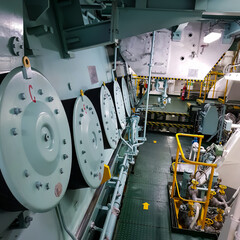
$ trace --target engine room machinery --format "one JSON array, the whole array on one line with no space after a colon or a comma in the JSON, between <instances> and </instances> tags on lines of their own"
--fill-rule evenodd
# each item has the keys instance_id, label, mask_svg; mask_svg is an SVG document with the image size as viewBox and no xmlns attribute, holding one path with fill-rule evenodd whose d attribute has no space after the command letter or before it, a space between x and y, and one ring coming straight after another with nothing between
<instances>
[{"instance_id":1,"label":"engine room machinery","mask_svg":"<svg viewBox=\"0 0 240 240\"><path fill-rule=\"evenodd\" d=\"M216 62L230 47L240 32L238 19L239 7L234 0L226 5L216 4L216 0L194 1L142 1L40 0L3 0L0 4L0 130L0 239L12 240L45 239L57 240L96 239L113 239L116 223L121 210L121 205L127 180L129 173L136 161L140 145L145 144L150 91L155 89L159 95L158 104L161 109L171 104L171 99L168 93L172 78L203 80ZM193 149L194 162L186 159L178 140L178 152L175 164L173 164L174 176L171 191L171 202L175 206L178 227L212 234L219 233L224 226L224 221L238 192L228 195L231 183L227 187L220 182L216 167L225 182L224 165L232 158L217 145L211 146L200 154L199 147ZM232 128L231 122L220 119L212 105L207 105L203 110L201 121L202 133L212 135L217 131L214 119L218 118L229 133ZM137 99L133 75L146 76L145 82L146 92L142 99ZM184 161L194 165L192 169L184 171L182 182L177 178L178 158L180 152ZM221 37L213 44L203 44L204 36L215 31L221 32ZM225 160L217 167L216 162L221 154ZM177 82L173 91L178 92L181 87ZM199 141L197 146L201 146L202 135L196 135ZM229 142L238 142L239 134L236 133L234 139ZM235 13L229 13L232 5L236 6ZM145 117L141 117L141 110L145 110ZM209 118L213 121L210 126L207 122ZM233 152L236 157L236 146Z\"/></svg>"}]
</instances>

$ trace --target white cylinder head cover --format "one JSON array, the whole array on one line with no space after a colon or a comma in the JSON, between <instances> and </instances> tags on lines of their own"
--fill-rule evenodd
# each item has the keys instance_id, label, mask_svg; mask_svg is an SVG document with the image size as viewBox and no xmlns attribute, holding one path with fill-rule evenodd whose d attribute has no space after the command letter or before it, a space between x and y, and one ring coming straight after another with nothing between
<instances>
[{"instance_id":1,"label":"white cylinder head cover","mask_svg":"<svg viewBox=\"0 0 240 240\"><path fill-rule=\"evenodd\" d=\"M84 179L89 186L93 188L97 188L101 183L103 175L104 167L104 161L103 157L104 151L103 138L100 123L95 109L93 105L87 96L84 95L79 97L75 101L73 117L73 133L75 149L79 166Z\"/></svg>"},{"instance_id":2,"label":"white cylinder head cover","mask_svg":"<svg viewBox=\"0 0 240 240\"><path fill-rule=\"evenodd\" d=\"M24 79L21 66L11 71L4 79L0 87L0 168L4 179L9 189L20 204L27 209L37 212L44 212L56 206L64 195L67 188L70 175L72 159L72 147L69 127L66 115L61 102L56 92L47 79L40 73L33 69L30 79Z\"/></svg>"}]
</instances>

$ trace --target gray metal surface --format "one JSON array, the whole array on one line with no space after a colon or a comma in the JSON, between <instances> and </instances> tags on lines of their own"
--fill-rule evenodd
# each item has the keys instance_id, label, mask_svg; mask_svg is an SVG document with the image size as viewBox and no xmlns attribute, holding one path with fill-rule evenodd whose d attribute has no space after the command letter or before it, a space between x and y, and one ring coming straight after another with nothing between
<instances>
[{"instance_id":1,"label":"gray metal surface","mask_svg":"<svg viewBox=\"0 0 240 240\"><path fill-rule=\"evenodd\" d=\"M1 21L0 30L0 63L1 61L0 68L0 74L3 73L8 72L21 64L21 56L23 56L23 51L24 47L23 42L23 25L22 10L23 12L22 5L22 1L14 1L2 0L0 10L0 23ZM16 38L19 40L15 43L14 40L16 41Z\"/></svg>"},{"instance_id":2,"label":"gray metal surface","mask_svg":"<svg viewBox=\"0 0 240 240\"><path fill-rule=\"evenodd\" d=\"M152 76L186 79L203 79L208 73L222 55L224 53L228 50L234 38L230 38L230 43L223 43L223 37L213 43L207 44L203 43L203 38L210 30L213 31L215 30L224 33L224 26L228 26L223 24L211 26L209 22L189 22L184 28L178 41L174 39L171 40L171 33L169 30L163 29L156 32L155 52L153 62ZM130 65L137 75L144 76L148 76L148 64L150 55L151 41L151 33L144 34L129 38L123 39L120 43L120 47L121 53L126 62Z\"/></svg>"}]
</instances>

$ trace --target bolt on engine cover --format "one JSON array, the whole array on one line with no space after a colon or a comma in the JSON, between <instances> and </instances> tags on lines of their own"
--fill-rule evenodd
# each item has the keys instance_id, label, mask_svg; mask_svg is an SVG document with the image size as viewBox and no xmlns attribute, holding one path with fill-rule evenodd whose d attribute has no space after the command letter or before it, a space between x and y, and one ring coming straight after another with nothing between
<instances>
[{"instance_id":1,"label":"bolt on engine cover","mask_svg":"<svg viewBox=\"0 0 240 240\"><path fill-rule=\"evenodd\" d=\"M117 115L118 122L119 128L124 129L125 129L126 125L126 119L125 110L122 93L121 90L119 83L117 81L113 81L113 82L107 84L107 88L108 87L111 94L114 102Z\"/></svg>"},{"instance_id":2,"label":"bolt on engine cover","mask_svg":"<svg viewBox=\"0 0 240 240\"><path fill-rule=\"evenodd\" d=\"M111 148L115 149L118 143L119 138L118 127L117 118L114 103L108 88L104 84L101 88L97 88L88 90L84 93L91 101L94 106L98 116L100 123L102 131L104 146L105 150Z\"/></svg>"},{"instance_id":3,"label":"bolt on engine cover","mask_svg":"<svg viewBox=\"0 0 240 240\"><path fill-rule=\"evenodd\" d=\"M126 111L128 117L132 116L131 115L131 107L130 98L127 85L125 80L123 76L120 81L121 91L122 89L122 95Z\"/></svg>"},{"instance_id":4,"label":"bolt on engine cover","mask_svg":"<svg viewBox=\"0 0 240 240\"><path fill-rule=\"evenodd\" d=\"M119 138L118 133L117 118L115 109L114 105L113 100L109 91L107 87L105 86L103 86L101 87L100 98L101 112L104 129L107 139L111 147L112 148L116 148L118 141Z\"/></svg>"},{"instance_id":5,"label":"bolt on engine cover","mask_svg":"<svg viewBox=\"0 0 240 240\"><path fill-rule=\"evenodd\" d=\"M72 148L70 130L65 112L61 102L56 92L47 79L40 73L33 69L31 79L24 79L21 66L11 71L4 79L0 87L0 168L4 179L9 189L18 202L24 207L34 212L44 212L56 206L62 198L67 188L70 176L72 157Z\"/></svg>"}]
</instances>

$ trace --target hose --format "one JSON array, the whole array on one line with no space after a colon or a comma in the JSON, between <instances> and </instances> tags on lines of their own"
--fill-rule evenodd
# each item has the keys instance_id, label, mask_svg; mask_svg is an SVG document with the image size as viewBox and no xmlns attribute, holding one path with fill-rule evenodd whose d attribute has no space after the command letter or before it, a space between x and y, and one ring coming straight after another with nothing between
<instances>
[{"instance_id":1,"label":"hose","mask_svg":"<svg viewBox=\"0 0 240 240\"><path fill-rule=\"evenodd\" d=\"M196 204L195 202L194 207L196 211L196 213L193 219L192 223L191 223L189 228L192 229L194 226L199 216L200 211L201 207L201 204L197 203Z\"/></svg>"},{"instance_id":2,"label":"hose","mask_svg":"<svg viewBox=\"0 0 240 240\"><path fill-rule=\"evenodd\" d=\"M78 240L70 231L67 227L65 221L63 217L62 211L59 203L58 206L56 208L57 211L61 221L63 227L66 232L70 237L72 240Z\"/></svg>"}]
</instances>

